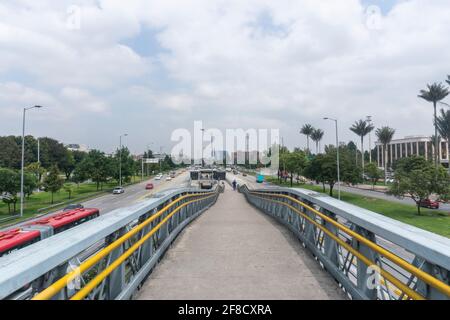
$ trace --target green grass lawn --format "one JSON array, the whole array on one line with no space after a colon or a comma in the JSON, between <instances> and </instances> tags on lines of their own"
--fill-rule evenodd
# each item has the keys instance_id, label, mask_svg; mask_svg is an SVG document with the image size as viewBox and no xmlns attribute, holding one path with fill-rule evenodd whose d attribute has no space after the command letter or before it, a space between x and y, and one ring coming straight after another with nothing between
<instances>
[{"instance_id":1,"label":"green grass lawn","mask_svg":"<svg viewBox=\"0 0 450 320\"><path fill-rule=\"evenodd\" d=\"M422 208L421 215L417 215L417 210L415 206L395 202L371 197L367 197L347 192L341 192L341 200L355 205L381 214L428 231L450 238L450 215L444 212ZM323 193L323 190L321 186L307 185L300 185L294 183L294 187L303 188ZM277 178L267 178L268 182L278 184ZM282 183L283 186L291 187L289 181L286 183ZM335 190L334 197L337 197L337 191ZM328 192L328 187L326 191Z\"/></svg>"},{"instance_id":2,"label":"green grass lawn","mask_svg":"<svg viewBox=\"0 0 450 320\"><path fill-rule=\"evenodd\" d=\"M58 192L54 194L54 204L65 203L59 207L63 207L67 203L76 203L80 200L104 194L111 191L111 189L117 186L116 180L103 184L103 190L97 191L96 184L94 183L83 183L78 186L74 185L73 191L70 200L69 198L69 194L62 189ZM0 222L0 226L2 225L14 223L46 212L58 209L58 207L53 207L47 210L40 212L37 210L51 206L51 194L47 192L38 192L40 193L35 193L28 198L25 198L24 205L24 215L23 219L8 220L4 222ZM8 214L8 206L0 200L0 219L7 218L13 214ZM134 177L131 180L133 184L141 181L141 177ZM19 199L16 206L17 211L19 211L20 207Z\"/></svg>"}]
</instances>

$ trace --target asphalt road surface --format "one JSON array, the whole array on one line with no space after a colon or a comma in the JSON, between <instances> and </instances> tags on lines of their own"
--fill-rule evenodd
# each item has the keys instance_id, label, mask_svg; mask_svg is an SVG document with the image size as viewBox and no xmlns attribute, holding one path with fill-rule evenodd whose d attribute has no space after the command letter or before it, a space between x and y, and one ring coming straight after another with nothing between
<instances>
[{"instance_id":1,"label":"asphalt road surface","mask_svg":"<svg viewBox=\"0 0 450 320\"><path fill-rule=\"evenodd\" d=\"M86 208L95 208L99 209L101 215L106 214L116 209L130 206L144 199L150 195L161 191L167 189L178 187L188 186L189 182L189 176L188 172L179 173L182 171L177 171L177 176L170 181L165 180L167 176L165 174L161 180L149 179L139 183L124 187L125 191L123 194L114 195L112 194L108 194L80 203ZM38 217L39 218L32 219L10 226L3 228L6 230L18 227L26 223L30 223L32 221L37 220L60 211L60 210ZM154 184L154 190L145 190L145 185L150 182Z\"/></svg>"},{"instance_id":2,"label":"asphalt road surface","mask_svg":"<svg viewBox=\"0 0 450 320\"><path fill-rule=\"evenodd\" d=\"M150 179L137 184L135 184L125 188L125 193L117 195L110 194L87 201L81 204L87 208L98 208L101 214L105 214L116 209L130 206L150 195L170 188L187 186L189 181L187 172L181 173L178 172L177 176L170 181L165 181L167 175L164 175L161 180ZM146 184L150 182L154 184L154 190L145 190Z\"/></svg>"}]
</instances>

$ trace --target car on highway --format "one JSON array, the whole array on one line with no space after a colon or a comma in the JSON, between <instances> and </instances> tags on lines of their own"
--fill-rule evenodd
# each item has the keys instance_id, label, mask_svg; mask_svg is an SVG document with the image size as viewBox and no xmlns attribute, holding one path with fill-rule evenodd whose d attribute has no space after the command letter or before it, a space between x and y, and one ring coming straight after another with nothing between
<instances>
[{"instance_id":1,"label":"car on highway","mask_svg":"<svg viewBox=\"0 0 450 320\"><path fill-rule=\"evenodd\" d=\"M439 203L440 202L429 199L425 199L420 202L420 206L425 208L434 209L439 209Z\"/></svg>"},{"instance_id":2,"label":"car on highway","mask_svg":"<svg viewBox=\"0 0 450 320\"><path fill-rule=\"evenodd\" d=\"M76 209L83 209L84 207L83 205L79 204L70 204L64 208L63 207L63 211L68 211Z\"/></svg>"},{"instance_id":3,"label":"car on highway","mask_svg":"<svg viewBox=\"0 0 450 320\"><path fill-rule=\"evenodd\" d=\"M113 189L113 194L121 194L125 192L124 188L122 187L117 187Z\"/></svg>"},{"instance_id":4,"label":"car on highway","mask_svg":"<svg viewBox=\"0 0 450 320\"><path fill-rule=\"evenodd\" d=\"M159 175L155 176L155 180L161 180L162 176L163 175L157 174Z\"/></svg>"},{"instance_id":5,"label":"car on highway","mask_svg":"<svg viewBox=\"0 0 450 320\"><path fill-rule=\"evenodd\" d=\"M154 189L154 187L153 183L147 183L145 188L146 190L150 190Z\"/></svg>"},{"instance_id":6,"label":"car on highway","mask_svg":"<svg viewBox=\"0 0 450 320\"><path fill-rule=\"evenodd\" d=\"M247 175L247 173L243 172L242 174L245 178Z\"/></svg>"},{"instance_id":7,"label":"car on highway","mask_svg":"<svg viewBox=\"0 0 450 320\"><path fill-rule=\"evenodd\" d=\"M171 181L173 179L169 176L167 176L165 180L167 181Z\"/></svg>"}]
</instances>

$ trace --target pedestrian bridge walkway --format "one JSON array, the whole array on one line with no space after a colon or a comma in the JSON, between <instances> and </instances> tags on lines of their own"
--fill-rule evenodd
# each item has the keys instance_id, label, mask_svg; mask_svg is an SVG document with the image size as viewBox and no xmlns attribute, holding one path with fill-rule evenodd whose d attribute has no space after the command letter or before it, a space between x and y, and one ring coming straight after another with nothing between
<instances>
[{"instance_id":1,"label":"pedestrian bridge walkway","mask_svg":"<svg viewBox=\"0 0 450 320\"><path fill-rule=\"evenodd\" d=\"M219 182L212 190L184 187L162 191L139 203L116 210L0 258L0 299L121 300L136 299L347 299L450 299L450 240L381 215L309 190L268 186L261 188L240 183L239 192L223 187Z\"/></svg>"},{"instance_id":2,"label":"pedestrian bridge walkway","mask_svg":"<svg viewBox=\"0 0 450 320\"><path fill-rule=\"evenodd\" d=\"M190 224L177 239L148 279L138 295L139 299L287 299L341 299L346 298L332 277L319 267L317 262L301 245L291 232L270 217L265 215L250 205L242 195L228 187L220 197L215 205Z\"/></svg>"}]
</instances>

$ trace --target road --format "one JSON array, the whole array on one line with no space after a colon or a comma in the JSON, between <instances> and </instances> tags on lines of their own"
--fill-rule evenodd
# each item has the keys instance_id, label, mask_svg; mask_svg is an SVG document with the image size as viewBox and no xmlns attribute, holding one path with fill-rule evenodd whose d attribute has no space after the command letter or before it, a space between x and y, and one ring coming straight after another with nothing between
<instances>
[{"instance_id":1,"label":"road","mask_svg":"<svg viewBox=\"0 0 450 320\"><path fill-rule=\"evenodd\" d=\"M159 192L165 189L187 186L189 183L189 177L188 172L181 173L177 170L177 176L170 181L165 181L166 175L158 181L153 178L139 183L124 187L125 193L118 195L108 194L80 203L87 208L95 208L99 209L101 215L106 214L116 209L129 206L144 199L151 194ZM56 212L52 212L34 219L28 220L5 228L2 230L6 230L19 227L25 224L55 213ZM146 190L145 185L150 182L154 184L154 190Z\"/></svg>"},{"instance_id":2,"label":"road","mask_svg":"<svg viewBox=\"0 0 450 320\"><path fill-rule=\"evenodd\" d=\"M87 201L81 204L86 207L98 208L101 214L106 214L111 211L120 208L129 206L137 202L154 193L170 188L188 186L188 173L186 172L177 175L172 181L165 181L165 176L160 180L150 179L137 184L135 184L125 188L125 193L118 195L110 194ZM154 184L154 190L146 190L145 185L150 182Z\"/></svg>"},{"instance_id":3,"label":"road","mask_svg":"<svg viewBox=\"0 0 450 320\"><path fill-rule=\"evenodd\" d=\"M392 196L382 192L367 190L341 185L341 191L355 194L367 197L370 197L390 201L403 204L411 205L415 206L417 204L410 198L403 198L403 199ZM257 184L254 176L243 177L242 174L236 176L231 173L231 177L235 178L239 184L239 181L243 181L252 188L257 188L274 186L273 184L264 182L263 184ZM450 212L450 203L440 203L439 211ZM337 186L335 186L335 190L337 190Z\"/></svg>"},{"instance_id":4,"label":"road","mask_svg":"<svg viewBox=\"0 0 450 320\"><path fill-rule=\"evenodd\" d=\"M341 187L342 191L351 193L364 196L369 197L385 200L399 203L411 205L416 205L414 201L410 198L405 198L401 199L394 196L388 195L382 192L373 191L369 190L365 190L352 187L342 186ZM446 203L440 203L440 208L438 209L439 211L450 212L450 204ZM337 187L334 189L337 190Z\"/></svg>"}]
</instances>

